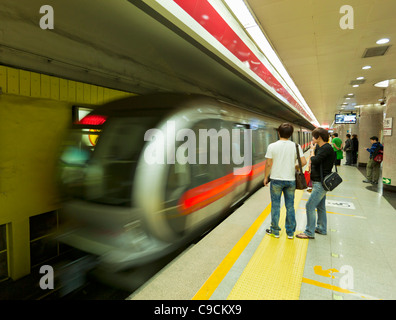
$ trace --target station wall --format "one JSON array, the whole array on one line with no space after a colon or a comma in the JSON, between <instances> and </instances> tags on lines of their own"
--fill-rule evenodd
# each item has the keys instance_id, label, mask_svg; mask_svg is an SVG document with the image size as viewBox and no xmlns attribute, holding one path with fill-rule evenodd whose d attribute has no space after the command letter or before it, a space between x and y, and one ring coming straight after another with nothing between
<instances>
[{"instance_id":1,"label":"station wall","mask_svg":"<svg viewBox=\"0 0 396 320\"><path fill-rule=\"evenodd\" d=\"M60 198L57 191L55 175L60 144L72 119L72 105L91 107L118 98L134 94L79 82L13 68L0 65L0 231L0 281L9 277L15 280L30 273L31 268L37 259L31 255L32 248L39 247L42 251L46 244L43 240L48 234L45 230L51 230L49 224L57 223L57 211L60 206ZM39 219L44 213L49 219Z\"/></svg>"}]
</instances>

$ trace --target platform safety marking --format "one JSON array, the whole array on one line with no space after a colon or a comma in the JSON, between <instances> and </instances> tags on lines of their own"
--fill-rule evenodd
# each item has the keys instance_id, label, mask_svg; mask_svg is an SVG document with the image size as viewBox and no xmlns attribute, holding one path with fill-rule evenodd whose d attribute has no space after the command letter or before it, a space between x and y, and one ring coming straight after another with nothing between
<instances>
[{"instance_id":1,"label":"platform safety marking","mask_svg":"<svg viewBox=\"0 0 396 320\"><path fill-rule=\"evenodd\" d=\"M354 210L356 209L353 203L351 202L342 201L332 200L327 200L326 198L326 206L339 207L337 208L348 209Z\"/></svg>"},{"instance_id":2,"label":"platform safety marking","mask_svg":"<svg viewBox=\"0 0 396 320\"><path fill-rule=\"evenodd\" d=\"M308 244L308 240L295 238L292 240L288 239L282 226L283 231L278 239L266 235L263 239L228 296L227 299L237 300L248 299L281 299L298 300L299 298L303 275ZM303 192L296 192L295 201L295 208L297 209L302 196ZM281 210L280 225L284 225L286 213L285 206Z\"/></svg>"},{"instance_id":3,"label":"platform safety marking","mask_svg":"<svg viewBox=\"0 0 396 320\"><path fill-rule=\"evenodd\" d=\"M234 264L250 242L255 234L267 217L271 212L271 203L265 209L245 233L242 237L224 259L191 300L208 300L212 295L221 282L230 270Z\"/></svg>"},{"instance_id":4,"label":"platform safety marking","mask_svg":"<svg viewBox=\"0 0 396 320\"><path fill-rule=\"evenodd\" d=\"M382 299L369 295L362 293L356 292L333 285L321 282L303 277L302 282L308 284L312 285L326 289L341 293L348 294L364 299L375 300L382 300Z\"/></svg>"}]
</instances>

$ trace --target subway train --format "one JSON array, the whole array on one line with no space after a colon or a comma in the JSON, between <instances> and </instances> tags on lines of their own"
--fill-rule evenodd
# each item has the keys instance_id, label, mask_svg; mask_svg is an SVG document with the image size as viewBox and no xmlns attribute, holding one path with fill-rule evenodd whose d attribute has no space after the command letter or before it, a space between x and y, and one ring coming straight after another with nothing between
<instances>
[{"instance_id":1,"label":"subway train","mask_svg":"<svg viewBox=\"0 0 396 320\"><path fill-rule=\"evenodd\" d=\"M99 106L73 125L62 149L59 164L60 187L64 198L61 212L65 227L59 237L60 242L96 256L101 266L113 271L119 271L148 263L189 243L212 227L251 194L263 185L266 149L268 145L278 139L276 128L284 121L259 114L205 96L182 94L155 94L153 95L128 97ZM310 130L296 126L292 139L306 149L311 139Z\"/></svg>"}]
</instances>

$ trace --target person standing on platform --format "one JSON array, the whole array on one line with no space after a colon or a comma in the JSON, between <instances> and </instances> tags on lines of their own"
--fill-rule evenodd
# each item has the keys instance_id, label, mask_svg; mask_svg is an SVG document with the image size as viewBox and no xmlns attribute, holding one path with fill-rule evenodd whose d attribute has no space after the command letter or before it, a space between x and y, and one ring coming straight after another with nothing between
<instances>
[{"instance_id":1,"label":"person standing on platform","mask_svg":"<svg viewBox=\"0 0 396 320\"><path fill-rule=\"evenodd\" d=\"M343 154L342 141L339 137L338 139L338 133L333 133L333 138L331 142L334 150L336 153L337 158L336 159L336 165L341 165L341 161L343 158Z\"/></svg>"},{"instance_id":2,"label":"person standing on platform","mask_svg":"<svg viewBox=\"0 0 396 320\"><path fill-rule=\"evenodd\" d=\"M350 134L347 134L346 137L347 138L345 142L344 150L346 154L346 165L352 165L352 156L353 146Z\"/></svg>"},{"instance_id":3,"label":"person standing on platform","mask_svg":"<svg viewBox=\"0 0 396 320\"><path fill-rule=\"evenodd\" d=\"M321 166L323 171L323 177L331 173L336 158L336 154L330 144L328 143L329 135L327 130L319 127L313 130L312 134L313 138L313 143L311 143L310 156L308 160L311 164L311 178L313 187L312 192L306 204L307 225L304 233L301 233L295 236L301 239L315 239L315 233L326 235L327 233L326 197L326 192L322 185ZM317 209L318 218L316 219L315 209Z\"/></svg>"},{"instance_id":4,"label":"person standing on platform","mask_svg":"<svg viewBox=\"0 0 396 320\"><path fill-rule=\"evenodd\" d=\"M295 175L297 155L301 160L302 166L305 166L307 162L302 151L301 146L298 145L298 155L296 151L296 144L288 139L293 135L294 127L288 123L282 123L277 130L280 140L269 145L265 156L266 158L264 186L267 186L270 179L271 209L271 227L265 231L266 233L278 239L281 228L279 227L280 209L280 202L282 193L284 194L286 210L286 219L285 226L288 239L293 239L296 226L294 203L294 197L296 186Z\"/></svg>"},{"instance_id":5,"label":"person standing on platform","mask_svg":"<svg viewBox=\"0 0 396 320\"><path fill-rule=\"evenodd\" d=\"M353 148L352 153L352 165L356 165L357 164L358 152L359 144L358 139L356 134L353 134L352 137L352 144Z\"/></svg>"},{"instance_id":6,"label":"person standing on platform","mask_svg":"<svg viewBox=\"0 0 396 320\"><path fill-rule=\"evenodd\" d=\"M372 144L370 148L366 148L366 150L370 153L370 157L367 164L366 171L366 177L367 177L363 182L365 183L378 184L379 175L380 167L380 162L378 162L374 161L375 156L377 155L380 150L384 150L382 144L378 142L378 137L374 136L370 138L371 145Z\"/></svg>"}]
</instances>

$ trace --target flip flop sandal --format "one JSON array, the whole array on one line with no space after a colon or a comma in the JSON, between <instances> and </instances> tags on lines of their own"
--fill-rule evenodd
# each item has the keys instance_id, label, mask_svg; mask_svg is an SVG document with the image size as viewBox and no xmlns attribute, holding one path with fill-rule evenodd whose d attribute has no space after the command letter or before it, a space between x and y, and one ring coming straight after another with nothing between
<instances>
[{"instance_id":1,"label":"flip flop sandal","mask_svg":"<svg viewBox=\"0 0 396 320\"><path fill-rule=\"evenodd\" d=\"M315 239L315 237L309 236L308 235L304 233L301 233L295 236L298 238L303 239Z\"/></svg>"}]
</instances>

